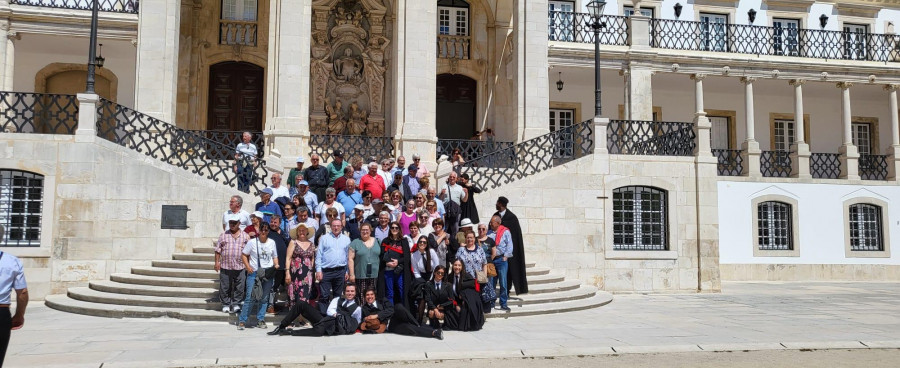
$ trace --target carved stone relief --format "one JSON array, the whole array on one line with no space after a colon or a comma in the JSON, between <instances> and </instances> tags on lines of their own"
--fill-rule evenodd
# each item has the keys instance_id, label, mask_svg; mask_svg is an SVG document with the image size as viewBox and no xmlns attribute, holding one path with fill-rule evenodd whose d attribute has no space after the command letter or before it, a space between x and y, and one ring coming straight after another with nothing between
<instances>
[{"instance_id":1,"label":"carved stone relief","mask_svg":"<svg viewBox=\"0 0 900 368\"><path fill-rule=\"evenodd\" d=\"M314 2L311 60L310 126L312 134L339 134L383 136L385 115L384 105L385 79L389 63L385 56L389 51L391 34L386 34L384 27L385 10L380 0L321 0Z\"/></svg>"}]
</instances>

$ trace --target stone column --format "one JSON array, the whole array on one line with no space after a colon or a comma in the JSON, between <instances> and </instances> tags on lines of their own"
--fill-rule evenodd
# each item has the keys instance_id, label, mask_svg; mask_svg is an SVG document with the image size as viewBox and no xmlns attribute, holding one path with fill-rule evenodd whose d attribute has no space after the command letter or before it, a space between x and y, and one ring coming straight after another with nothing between
<instances>
[{"instance_id":1,"label":"stone column","mask_svg":"<svg viewBox=\"0 0 900 368\"><path fill-rule=\"evenodd\" d=\"M759 144L755 139L755 120L753 82L757 79L754 77L742 77L741 81L745 86L745 111L746 133L746 138L741 147L743 151L741 154L743 159L743 170L742 175L746 176L755 177L761 176L760 165L760 152Z\"/></svg>"},{"instance_id":2,"label":"stone column","mask_svg":"<svg viewBox=\"0 0 900 368\"><path fill-rule=\"evenodd\" d=\"M888 180L897 180L900 172L900 118L898 118L898 101L897 92L900 87L897 83L883 87L889 94L889 105L891 112L891 146L887 149L888 161Z\"/></svg>"},{"instance_id":3,"label":"stone column","mask_svg":"<svg viewBox=\"0 0 900 368\"><path fill-rule=\"evenodd\" d=\"M177 93L179 36L181 5L181 0L158 0L142 2L139 15L135 91L135 109L168 123L175 124Z\"/></svg>"},{"instance_id":4,"label":"stone column","mask_svg":"<svg viewBox=\"0 0 900 368\"><path fill-rule=\"evenodd\" d=\"M706 114L704 103L703 80L706 75L702 74L695 74L690 77L695 83L695 106L694 129L697 141L695 148L695 156L712 157L710 132L711 128L711 124Z\"/></svg>"},{"instance_id":5,"label":"stone column","mask_svg":"<svg viewBox=\"0 0 900 368\"><path fill-rule=\"evenodd\" d=\"M16 43L21 37L16 31L9 31L7 34L6 46L5 48L6 52L5 59L6 63L4 68L5 72L5 77L0 82L5 90L10 91L14 90L15 62L15 53Z\"/></svg>"},{"instance_id":6,"label":"stone column","mask_svg":"<svg viewBox=\"0 0 900 368\"><path fill-rule=\"evenodd\" d=\"M409 0L398 0L396 17L397 26L394 30L393 41L394 56L392 62L396 87L394 93L393 117L394 137L398 155L402 154L409 159L414 153L418 153L430 169L436 169L436 92L436 73L437 3L433 1Z\"/></svg>"},{"instance_id":7,"label":"stone column","mask_svg":"<svg viewBox=\"0 0 900 368\"><path fill-rule=\"evenodd\" d=\"M836 85L841 90L842 100L841 104L842 110L841 119L843 130L843 143L839 149L840 156L841 172L840 179L860 180L858 165L859 154L858 149L852 142L852 118L850 94L850 87L852 87L852 83L846 82L840 82Z\"/></svg>"},{"instance_id":8,"label":"stone column","mask_svg":"<svg viewBox=\"0 0 900 368\"><path fill-rule=\"evenodd\" d=\"M0 45L0 88L6 91L12 90L11 86L7 88L7 79L12 80L12 74L7 70L13 68L7 66L11 64L7 57L7 51L11 40L7 40L6 45ZM10 10L8 0L0 0L0 32L5 35L9 35L10 24L9 20Z\"/></svg>"},{"instance_id":9,"label":"stone column","mask_svg":"<svg viewBox=\"0 0 900 368\"><path fill-rule=\"evenodd\" d=\"M805 141L804 113L802 87L805 81L798 79L794 79L789 82L794 88L795 141L790 148L790 155L792 168L791 177L804 179L808 179L812 177L810 171L810 155L809 146Z\"/></svg>"},{"instance_id":10,"label":"stone column","mask_svg":"<svg viewBox=\"0 0 900 368\"><path fill-rule=\"evenodd\" d=\"M627 98L629 105L626 109L630 112L630 120L645 121L653 121L653 107L652 80L653 70L644 69L631 65L626 77L630 79L627 84Z\"/></svg>"},{"instance_id":11,"label":"stone column","mask_svg":"<svg viewBox=\"0 0 900 368\"><path fill-rule=\"evenodd\" d=\"M312 9L309 1L272 1L270 5L269 30L269 45L267 70L266 119L264 131L266 138L267 154L275 153L284 157L286 163L294 163L297 157L308 154L308 143L310 134L309 121L310 67L310 47L312 16Z\"/></svg>"},{"instance_id":12,"label":"stone column","mask_svg":"<svg viewBox=\"0 0 900 368\"><path fill-rule=\"evenodd\" d=\"M650 49L651 33L651 29L650 24L651 18L641 15L638 7L635 7L634 14L627 19L629 26L627 32L627 41L631 48L646 49Z\"/></svg>"},{"instance_id":13,"label":"stone column","mask_svg":"<svg viewBox=\"0 0 900 368\"><path fill-rule=\"evenodd\" d=\"M97 94L89 93L80 93L76 95L79 104L78 123L77 128L75 133L76 137L76 141L83 142L88 142L93 141L97 134L96 128L97 122L97 104L99 101L99 97Z\"/></svg>"},{"instance_id":14,"label":"stone column","mask_svg":"<svg viewBox=\"0 0 900 368\"><path fill-rule=\"evenodd\" d=\"M515 0L514 35L516 42L515 52L517 60L517 90L519 104L517 108L518 114L518 130L515 138L519 142L549 133L549 117L547 112L549 104L548 50L549 22L547 14L548 0Z\"/></svg>"}]
</instances>

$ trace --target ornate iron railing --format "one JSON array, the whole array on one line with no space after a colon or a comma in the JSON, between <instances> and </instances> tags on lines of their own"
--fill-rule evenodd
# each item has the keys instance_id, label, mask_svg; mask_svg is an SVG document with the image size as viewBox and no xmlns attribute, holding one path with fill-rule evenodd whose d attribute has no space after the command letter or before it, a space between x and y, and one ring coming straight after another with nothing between
<instances>
[{"instance_id":1,"label":"ornate iron railing","mask_svg":"<svg viewBox=\"0 0 900 368\"><path fill-rule=\"evenodd\" d=\"M224 45L232 45L255 46L257 45L257 40L258 26L256 21L220 20L220 29L219 44Z\"/></svg>"},{"instance_id":2,"label":"ornate iron railing","mask_svg":"<svg viewBox=\"0 0 900 368\"><path fill-rule=\"evenodd\" d=\"M470 174L470 180L477 186L483 189L493 189L534 174L593 153L595 141L593 119L540 136L530 139L503 149L497 150L484 156L475 158L456 167L455 171L461 174ZM510 166L492 165L483 163L510 162ZM571 154L561 156L558 152L566 152Z\"/></svg>"},{"instance_id":3,"label":"ornate iron railing","mask_svg":"<svg viewBox=\"0 0 900 368\"><path fill-rule=\"evenodd\" d=\"M836 153L811 153L810 160L810 171L813 178L822 179L839 179L841 171L841 166L839 158L840 155Z\"/></svg>"},{"instance_id":4,"label":"ornate iron railing","mask_svg":"<svg viewBox=\"0 0 900 368\"><path fill-rule=\"evenodd\" d=\"M763 55L771 55L829 59L864 60L890 62L900 60L900 35L862 33L805 29L796 29L730 24L720 24L692 21L684 21L665 19L651 19L651 47L670 49L723 52Z\"/></svg>"},{"instance_id":5,"label":"ornate iron railing","mask_svg":"<svg viewBox=\"0 0 900 368\"><path fill-rule=\"evenodd\" d=\"M693 156L696 143L696 136L691 123L673 122L636 121L614 120L609 122L607 129L607 146L610 154L673 156Z\"/></svg>"},{"instance_id":6,"label":"ornate iron railing","mask_svg":"<svg viewBox=\"0 0 900 368\"><path fill-rule=\"evenodd\" d=\"M10 92L0 92L0 133L29 133L52 134L74 134L78 124L78 103L75 95Z\"/></svg>"},{"instance_id":7,"label":"ornate iron railing","mask_svg":"<svg viewBox=\"0 0 900 368\"><path fill-rule=\"evenodd\" d=\"M243 131L227 131L205 130L187 130L187 131L201 136L211 141L218 143L222 146L229 148L225 150L217 150L212 147L208 152L209 157L213 159L222 159L229 160L234 159L234 155L235 147L242 142ZM251 131L252 137L251 142L255 144L258 149L258 158L264 157L265 138L262 132Z\"/></svg>"},{"instance_id":8,"label":"ornate iron railing","mask_svg":"<svg viewBox=\"0 0 900 368\"><path fill-rule=\"evenodd\" d=\"M549 41L556 41L573 42L584 43L594 43L593 19L589 14L568 12L552 11L549 14ZM606 45L616 45L627 46L627 34L628 28L627 17L610 15L603 15L601 19L600 43Z\"/></svg>"},{"instance_id":9,"label":"ornate iron railing","mask_svg":"<svg viewBox=\"0 0 900 368\"><path fill-rule=\"evenodd\" d=\"M501 141L486 141L472 140L450 139L438 139L436 150L436 157L443 155L451 156L454 150L459 149L461 155L464 160L468 161L485 156L490 153L513 146L513 142ZM486 164L482 161L482 165Z\"/></svg>"},{"instance_id":10,"label":"ornate iron railing","mask_svg":"<svg viewBox=\"0 0 900 368\"><path fill-rule=\"evenodd\" d=\"M310 146L310 154L315 153L319 155L324 163L332 160L332 151L340 149L346 160L357 155L366 162L373 157L377 160L394 157L394 149L393 138L389 137L378 137L347 135L311 135L309 144Z\"/></svg>"},{"instance_id":11,"label":"ornate iron railing","mask_svg":"<svg viewBox=\"0 0 900 368\"><path fill-rule=\"evenodd\" d=\"M206 138L201 134L182 129L110 101L101 98L98 107L97 136L172 165L177 166L208 179L234 187L244 192L257 191L266 187L264 180L268 175L264 160L253 157L235 155L237 160L215 159L216 153L230 151L235 154L234 147L229 147Z\"/></svg>"},{"instance_id":12,"label":"ornate iron railing","mask_svg":"<svg viewBox=\"0 0 900 368\"><path fill-rule=\"evenodd\" d=\"M471 36L437 35L437 55L439 58L456 59L461 59L468 60L470 57L470 50Z\"/></svg>"},{"instance_id":13,"label":"ornate iron railing","mask_svg":"<svg viewBox=\"0 0 900 368\"><path fill-rule=\"evenodd\" d=\"M717 167L719 177L720 176L741 176L743 171L743 163L742 150L713 149L712 154L716 157L718 162Z\"/></svg>"},{"instance_id":14,"label":"ornate iron railing","mask_svg":"<svg viewBox=\"0 0 900 368\"><path fill-rule=\"evenodd\" d=\"M93 0L10 0L9 3L14 4L30 6L36 6L56 8L82 10L92 10ZM99 10L107 12L130 13L137 14L139 9L139 0L99 0Z\"/></svg>"},{"instance_id":15,"label":"ornate iron railing","mask_svg":"<svg viewBox=\"0 0 900 368\"><path fill-rule=\"evenodd\" d=\"M760 157L760 165L761 172L764 177L790 177L792 170L792 161L790 157L790 152L782 151L762 151Z\"/></svg>"},{"instance_id":16,"label":"ornate iron railing","mask_svg":"<svg viewBox=\"0 0 900 368\"><path fill-rule=\"evenodd\" d=\"M860 155L858 161L859 175L864 180L887 180L888 172L887 155Z\"/></svg>"}]
</instances>

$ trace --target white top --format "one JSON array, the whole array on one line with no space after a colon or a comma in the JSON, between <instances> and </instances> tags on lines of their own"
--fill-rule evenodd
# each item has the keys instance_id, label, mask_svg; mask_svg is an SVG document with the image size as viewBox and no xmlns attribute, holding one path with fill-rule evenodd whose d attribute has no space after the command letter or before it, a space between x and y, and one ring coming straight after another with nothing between
<instances>
[{"instance_id":1,"label":"white top","mask_svg":"<svg viewBox=\"0 0 900 368\"><path fill-rule=\"evenodd\" d=\"M386 172L380 169L378 169L377 174L383 178L385 184L385 188L389 187L393 182L393 175L391 171Z\"/></svg>"},{"instance_id":2,"label":"white top","mask_svg":"<svg viewBox=\"0 0 900 368\"><path fill-rule=\"evenodd\" d=\"M236 152L245 156L256 157L258 153L257 148L254 143L246 143L240 142L236 147Z\"/></svg>"},{"instance_id":3,"label":"white top","mask_svg":"<svg viewBox=\"0 0 900 368\"><path fill-rule=\"evenodd\" d=\"M444 203L451 201L455 202L457 205L461 205L461 199L463 195L463 187L458 184L453 185L447 185L447 200L444 201Z\"/></svg>"},{"instance_id":4,"label":"white top","mask_svg":"<svg viewBox=\"0 0 900 368\"><path fill-rule=\"evenodd\" d=\"M319 222L314 218L313 217L309 217L306 221L305 224L308 226L306 227L311 227L317 230L318 230L319 226Z\"/></svg>"},{"instance_id":5,"label":"white top","mask_svg":"<svg viewBox=\"0 0 900 368\"><path fill-rule=\"evenodd\" d=\"M327 218L325 214L328 208L335 208L338 212L338 219L340 219L340 216L346 212L343 206L338 201L334 201L330 207L324 202L319 203L319 204L315 211L316 215L320 217L319 221L321 225L327 223Z\"/></svg>"},{"instance_id":6,"label":"white top","mask_svg":"<svg viewBox=\"0 0 900 368\"><path fill-rule=\"evenodd\" d=\"M258 265L264 268L274 267L274 260L277 256L277 252L274 240L268 238L266 242L260 242L258 238L250 241L243 247L243 254L249 256L249 263L254 272L258 270Z\"/></svg>"},{"instance_id":7,"label":"white top","mask_svg":"<svg viewBox=\"0 0 900 368\"><path fill-rule=\"evenodd\" d=\"M290 192L288 188L287 187L281 186L277 188L272 186L267 187L273 191L272 200L282 197L292 198L291 197Z\"/></svg>"},{"instance_id":8,"label":"white top","mask_svg":"<svg viewBox=\"0 0 900 368\"><path fill-rule=\"evenodd\" d=\"M425 255L417 250L411 254L411 259L414 276L417 278L422 278L421 273L425 273ZM438 256L434 249L426 249L430 252L431 260L431 267L432 271L438 266L439 262Z\"/></svg>"},{"instance_id":9,"label":"white top","mask_svg":"<svg viewBox=\"0 0 900 368\"><path fill-rule=\"evenodd\" d=\"M15 256L6 252L0 252L0 304L10 304L10 296L13 289L20 290L27 288L23 266L20 260Z\"/></svg>"},{"instance_id":10,"label":"white top","mask_svg":"<svg viewBox=\"0 0 900 368\"><path fill-rule=\"evenodd\" d=\"M246 210L241 209L236 213L240 218L240 229L243 230L248 226L253 225L250 219L250 215ZM230 210L224 211L222 222L225 229L227 229L228 222L227 220L230 215L236 214Z\"/></svg>"},{"instance_id":11,"label":"white top","mask_svg":"<svg viewBox=\"0 0 900 368\"><path fill-rule=\"evenodd\" d=\"M364 219L376 213L375 212L374 208L371 204L367 206L363 205L364 209L363 216Z\"/></svg>"}]
</instances>

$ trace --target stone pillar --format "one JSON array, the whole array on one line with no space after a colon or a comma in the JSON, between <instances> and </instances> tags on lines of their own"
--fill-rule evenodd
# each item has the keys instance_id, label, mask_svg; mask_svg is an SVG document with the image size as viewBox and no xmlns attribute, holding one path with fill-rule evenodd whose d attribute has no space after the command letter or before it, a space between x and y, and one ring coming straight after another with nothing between
<instances>
[{"instance_id":1,"label":"stone pillar","mask_svg":"<svg viewBox=\"0 0 900 368\"><path fill-rule=\"evenodd\" d=\"M518 111L518 131L515 139L519 142L549 133L549 117L547 112L549 104L548 50L548 36L549 28L547 12L549 6L547 0L515 0L514 27L514 35L516 42L514 49L518 61L517 76Z\"/></svg>"},{"instance_id":2,"label":"stone pillar","mask_svg":"<svg viewBox=\"0 0 900 368\"><path fill-rule=\"evenodd\" d=\"M887 149L888 161L888 180L897 180L900 172L900 118L898 118L898 101L897 92L900 87L900 85L892 84L883 87L889 94L889 105L891 112L891 146Z\"/></svg>"},{"instance_id":3,"label":"stone pillar","mask_svg":"<svg viewBox=\"0 0 900 368\"><path fill-rule=\"evenodd\" d=\"M745 86L745 111L746 133L746 138L741 147L743 151L741 154L743 159L743 170L742 175L746 176L755 177L761 176L760 165L760 152L759 144L755 139L755 120L753 82L757 79L754 77L742 77L741 81Z\"/></svg>"},{"instance_id":4,"label":"stone pillar","mask_svg":"<svg viewBox=\"0 0 900 368\"><path fill-rule=\"evenodd\" d=\"M77 128L75 133L76 137L76 141L92 141L97 134L96 128L97 122L97 104L99 101L99 97L97 94L89 93L80 93L76 95L79 104L78 123Z\"/></svg>"},{"instance_id":5,"label":"stone pillar","mask_svg":"<svg viewBox=\"0 0 900 368\"><path fill-rule=\"evenodd\" d=\"M694 129L697 141L694 154L699 157L712 157L710 132L711 128L711 124L706 115L704 103L703 81L705 74L694 74L690 78L695 81L695 106Z\"/></svg>"},{"instance_id":6,"label":"stone pillar","mask_svg":"<svg viewBox=\"0 0 900 368\"><path fill-rule=\"evenodd\" d=\"M841 172L840 179L860 180L858 169L858 160L860 156L858 152L858 148L852 143L852 116L850 98L850 87L852 87L852 83L846 82L838 82L837 87L841 89L842 99L841 105L842 109L841 117L843 136L843 143L839 149L840 156Z\"/></svg>"},{"instance_id":7,"label":"stone pillar","mask_svg":"<svg viewBox=\"0 0 900 368\"><path fill-rule=\"evenodd\" d=\"M9 66L11 61L7 59L7 53L9 45L12 41L7 39L6 44L0 46L0 88L5 91L9 91L13 88L7 86L6 80L12 80L12 74L8 71L13 69ZM9 35L10 24L9 20L10 10L8 0L0 0L0 32L5 35Z\"/></svg>"},{"instance_id":8,"label":"stone pillar","mask_svg":"<svg viewBox=\"0 0 900 368\"><path fill-rule=\"evenodd\" d=\"M608 155L607 136L607 129L610 119L606 118L594 117L593 121L594 123L594 155Z\"/></svg>"},{"instance_id":9,"label":"stone pillar","mask_svg":"<svg viewBox=\"0 0 900 368\"><path fill-rule=\"evenodd\" d=\"M630 71L627 74L628 81L627 86L627 98L629 105L626 109L630 112L630 120L647 121L653 121L653 116L652 79L653 71L647 69L643 69L633 66L629 66Z\"/></svg>"},{"instance_id":10,"label":"stone pillar","mask_svg":"<svg viewBox=\"0 0 900 368\"><path fill-rule=\"evenodd\" d=\"M394 32L394 56L392 61L396 86L394 93L394 136L397 153L409 158L417 152L430 169L436 169L436 75L437 3L433 1L409 0L397 0L396 25Z\"/></svg>"},{"instance_id":11,"label":"stone pillar","mask_svg":"<svg viewBox=\"0 0 900 368\"><path fill-rule=\"evenodd\" d=\"M307 155L309 138L310 48L312 9L309 1L272 1L270 5L268 62L267 67L266 121L264 130L267 153L275 152L287 158L284 162L293 163L299 155Z\"/></svg>"},{"instance_id":12,"label":"stone pillar","mask_svg":"<svg viewBox=\"0 0 900 368\"><path fill-rule=\"evenodd\" d=\"M810 171L810 154L809 146L805 141L805 129L802 87L804 80L796 79L789 82L794 88L795 142L791 145L790 154L792 168L791 177L804 179L808 179L812 177Z\"/></svg>"},{"instance_id":13,"label":"stone pillar","mask_svg":"<svg viewBox=\"0 0 900 368\"><path fill-rule=\"evenodd\" d=\"M175 118L177 95L178 58L181 0L157 0L142 2L139 15L135 91L135 110L175 125Z\"/></svg>"},{"instance_id":14,"label":"stone pillar","mask_svg":"<svg viewBox=\"0 0 900 368\"><path fill-rule=\"evenodd\" d=\"M627 32L627 41L631 48L644 49L650 49L651 33L651 29L650 24L651 18L640 15L639 8L635 7L634 14L627 19L629 26Z\"/></svg>"}]
</instances>

